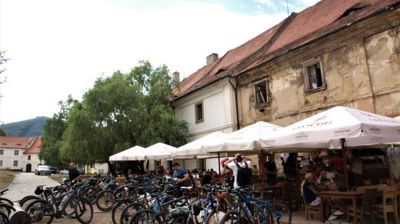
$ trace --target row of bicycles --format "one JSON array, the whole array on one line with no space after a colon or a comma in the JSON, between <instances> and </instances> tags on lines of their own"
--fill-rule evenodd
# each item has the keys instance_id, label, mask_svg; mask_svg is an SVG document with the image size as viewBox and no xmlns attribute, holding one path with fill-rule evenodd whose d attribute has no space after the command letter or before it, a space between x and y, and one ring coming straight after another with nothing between
<instances>
[{"instance_id":1,"label":"row of bicycles","mask_svg":"<svg viewBox=\"0 0 400 224\"><path fill-rule=\"evenodd\" d=\"M223 185L208 185L199 187L193 186L178 187L175 183L157 176L142 175L131 178L122 186L118 185L113 177L102 178L94 176L81 183L65 183L55 187L38 186L33 195L27 196L18 201L19 206L26 212L32 223L52 223L53 219L66 218L76 219L80 223L91 223L94 215L93 206L104 212L111 212L112 223L117 224L175 223L180 224L222 224L226 223L245 224L268 224L291 223L292 215L290 210L285 203L261 198L260 195L267 193L249 188L232 189ZM8 223L10 214L15 210L12 203L8 200L0 197L0 224Z\"/></svg>"}]
</instances>

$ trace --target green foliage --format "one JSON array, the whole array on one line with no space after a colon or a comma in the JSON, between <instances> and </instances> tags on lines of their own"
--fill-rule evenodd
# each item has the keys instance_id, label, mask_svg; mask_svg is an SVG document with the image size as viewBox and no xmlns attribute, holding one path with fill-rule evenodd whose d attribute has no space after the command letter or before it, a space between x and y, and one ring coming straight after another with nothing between
<instances>
[{"instance_id":1,"label":"green foliage","mask_svg":"<svg viewBox=\"0 0 400 224\"><path fill-rule=\"evenodd\" d=\"M46 161L47 164L54 166L60 167L67 164L67 162L62 162L60 150L63 144L62 138L64 134L66 127L66 119L68 118L71 107L78 101L74 100L69 96L67 102L59 102L60 111L51 118L47 120L46 124L44 126L44 133L42 139L41 152L40 150L39 157L40 159Z\"/></svg>"},{"instance_id":2,"label":"green foliage","mask_svg":"<svg viewBox=\"0 0 400 224\"><path fill-rule=\"evenodd\" d=\"M0 126L1 129L3 129L7 136L25 137L42 136L43 134L43 128L48 118L46 117L38 117L36 118L22 121L4 124Z\"/></svg>"},{"instance_id":3,"label":"green foliage","mask_svg":"<svg viewBox=\"0 0 400 224\"><path fill-rule=\"evenodd\" d=\"M176 120L169 100L172 94L172 82L166 65L154 69L148 61L142 61L127 74L115 72L111 77L99 78L91 89L85 93L81 102L73 105L66 121L66 129L63 136L63 143L61 149L61 158L75 161L79 163L106 162L111 155L135 145L140 145L145 147L158 142L163 142L170 145L179 146L185 143L188 136L187 123Z\"/></svg>"},{"instance_id":4,"label":"green foliage","mask_svg":"<svg viewBox=\"0 0 400 224\"><path fill-rule=\"evenodd\" d=\"M6 136L6 134L4 130L0 128L0 136Z\"/></svg>"}]
</instances>

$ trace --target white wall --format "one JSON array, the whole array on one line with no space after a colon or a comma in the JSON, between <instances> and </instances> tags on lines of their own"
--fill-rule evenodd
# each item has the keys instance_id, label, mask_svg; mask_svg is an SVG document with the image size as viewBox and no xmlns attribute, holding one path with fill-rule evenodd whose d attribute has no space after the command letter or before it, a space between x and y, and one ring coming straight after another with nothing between
<instances>
[{"instance_id":1,"label":"white wall","mask_svg":"<svg viewBox=\"0 0 400 224\"><path fill-rule=\"evenodd\" d=\"M0 150L3 150L3 155L0 155L0 160L2 160L2 165L0 168L1 169L22 169L24 164L23 163L24 154L22 153L26 150L20 149L8 149L0 148ZM18 161L18 162L17 166L14 166L14 161ZM16 155L15 156L14 151L18 151L18 155Z\"/></svg>"},{"instance_id":2,"label":"white wall","mask_svg":"<svg viewBox=\"0 0 400 224\"><path fill-rule=\"evenodd\" d=\"M176 119L185 120L188 124L191 136L189 140L192 141L216 131L220 131L226 133L230 133L237 129L235 93L230 83L228 77L182 98L177 100L174 102ZM195 105L200 102L203 102L204 121L196 124L195 117ZM212 168L218 172L218 164L217 159L207 159L205 163L207 170ZM194 169L195 167L199 168L199 162L185 162L185 168ZM233 80L230 81L234 84Z\"/></svg>"},{"instance_id":3,"label":"white wall","mask_svg":"<svg viewBox=\"0 0 400 224\"><path fill-rule=\"evenodd\" d=\"M38 154L24 154L20 157L22 157L23 163L23 171L26 172L26 166L27 164L31 164L31 172L32 172L36 171L37 167L39 164L43 164L40 160ZM28 160L28 156L30 155L31 156L30 160Z\"/></svg>"}]
</instances>

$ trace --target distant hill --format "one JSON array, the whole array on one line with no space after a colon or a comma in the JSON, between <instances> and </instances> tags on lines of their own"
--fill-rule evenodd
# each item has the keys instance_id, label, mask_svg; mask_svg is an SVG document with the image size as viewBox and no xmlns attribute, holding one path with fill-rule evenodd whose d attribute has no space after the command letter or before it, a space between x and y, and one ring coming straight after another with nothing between
<instances>
[{"instance_id":1,"label":"distant hill","mask_svg":"<svg viewBox=\"0 0 400 224\"><path fill-rule=\"evenodd\" d=\"M48 118L46 117L38 117L36 118L22 121L4 124L0 126L0 128L4 130L7 136L25 137L42 136L44 132L43 128Z\"/></svg>"}]
</instances>

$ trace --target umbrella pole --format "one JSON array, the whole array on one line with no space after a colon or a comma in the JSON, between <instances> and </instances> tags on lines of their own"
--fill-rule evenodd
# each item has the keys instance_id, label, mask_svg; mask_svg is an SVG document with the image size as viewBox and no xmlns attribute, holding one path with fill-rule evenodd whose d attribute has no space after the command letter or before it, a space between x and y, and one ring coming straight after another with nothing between
<instances>
[{"instance_id":1,"label":"umbrella pole","mask_svg":"<svg viewBox=\"0 0 400 224\"><path fill-rule=\"evenodd\" d=\"M219 175L221 175L221 170L220 157L220 153L219 152L217 153L218 159L218 167Z\"/></svg>"},{"instance_id":2,"label":"umbrella pole","mask_svg":"<svg viewBox=\"0 0 400 224\"><path fill-rule=\"evenodd\" d=\"M349 188L349 181L347 166L346 151L348 150L345 143L345 139L341 139L342 156L343 162L343 168L345 179L345 187L347 191Z\"/></svg>"}]
</instances>

